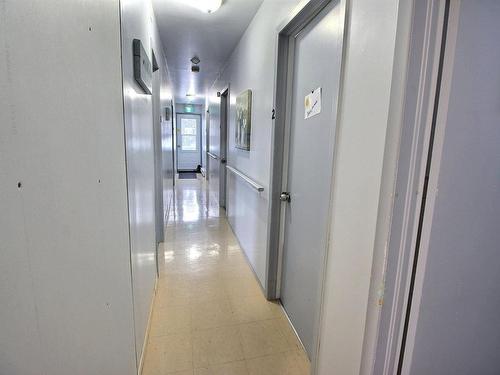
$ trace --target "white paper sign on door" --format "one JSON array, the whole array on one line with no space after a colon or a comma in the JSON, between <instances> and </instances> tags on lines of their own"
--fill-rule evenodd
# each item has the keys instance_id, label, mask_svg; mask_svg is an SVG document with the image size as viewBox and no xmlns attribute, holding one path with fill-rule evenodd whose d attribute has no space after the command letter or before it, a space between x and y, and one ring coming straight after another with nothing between
<instances>
[{"instance_id":1,"label":"white paper sign on door","mask_svg":"<svg viewBox=\"0 0 500 375\"><path fill-rule=\"evenodd\" d=\"M304 106L305 104L305 119L307 119L316 115L320 113L321 111L321 86L313 91L305 97Z\"/></svg>"}]
</instances>

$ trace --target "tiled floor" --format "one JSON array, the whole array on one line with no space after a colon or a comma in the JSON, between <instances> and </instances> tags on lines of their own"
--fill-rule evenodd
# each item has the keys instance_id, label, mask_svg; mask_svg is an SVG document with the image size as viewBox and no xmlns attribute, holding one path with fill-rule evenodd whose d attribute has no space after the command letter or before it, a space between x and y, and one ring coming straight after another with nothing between
<instances>
[{"instance_id":1,"label":"tiled floor","mask_svg":"<svg viewBox=\"0 0 500 375\"><path fill-rule=\"evenodd\" d=\"M186 374L193 375L258 375L309 375L309 362L279 305L266 300L253 274L223 213L219 214L217 203L208 199L205 182L199 180L178 180L176 188L175 204L168 226L157 294L154 306L150 335L142 375Z\"/></svg>"}]
</instances>

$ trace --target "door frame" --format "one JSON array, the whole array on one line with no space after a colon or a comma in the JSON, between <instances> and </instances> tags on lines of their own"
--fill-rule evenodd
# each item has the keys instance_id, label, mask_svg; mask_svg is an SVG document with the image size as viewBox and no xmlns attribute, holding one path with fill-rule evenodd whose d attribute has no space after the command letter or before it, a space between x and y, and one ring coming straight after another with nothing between
<instances>
[{"instance_id":1,"label":"door frame","mask_svg":"<svg viewBox=\"0 0 500 375\"><path fill-rule=\"evenodd\" d=\"M176 158L176 173L179 173L178 163L179 159L178 151L179 147L177 147L179 145L178 140L178 135L177 128L179 124L177 120L179 115L189 115L198 116L200 120L199 121L199 141L198 139L199 146L200 166L202 162L202 152L203 154L202 147L202 115L199 113L177 112L176 111L175 118L176 118L175 125L175 131L176 147L175 152ZM181 170L184 171L186 170Z\"/></svg>"},{"instance_id":2,"label":"door frame","mask_svg":"<svg viewBox=\"0 0 500 375\"><path fill-rule=\"evenodd\" d=\"M229 86L228 86L221 90L220 99L220 149L219 162L220 166L219 185L219 205L225 209L227 205L226 193L227 191L227 173L226 169L228 149L229 120L230 100L230 95ZM223 111L223 101L225 101L225 111Z\"/></svg>"},{"instance_id":3,"label":"door frame","mask_svg":"<svg viewBox=\"0 0 500 375\"><path fill-rule=\"evenodd\" d=\"M336 2L340 8L342 40L340 62L340 76L336 107L336 124L340 123L340 108L343 78L346 38L346 20L347 0L310 0L290 14L278 28L276 36L276 43L274 89L274 102L272 115L273 125L271 148L271 165L270 192L268 209L269 215L267 230L267 261L265 293L268 299L278 299L280 295L285 231L284 219L286 212L286 206L280 200L280 195L287 182L289 149L290 145L290 132L292 88L294 61L294 38L299 31L303 29L329 4ZM323 297L321 297L319 310L316 319L319 324L323 306ZM326 267L322 267L321 296L323 295L324 282ZM332 210L332 190L330 190L329 205L330 217ZM329 244L327 239L324 263L326 266ZM320 335L316 333L316 352L318 352ZM330 173L331 185L333 186L334 164ZM318 356L312 361L312 368L314 373ZM336 129L334 135L334 145L337 138ZM329 228L325 234L328 240L329 236ZM320 330L318 325L315 330Z\"/></svg>"},{"instance_id":4,"label":"door frame","mask_svg":"<svg viewBox=\"0 0 500 375\"><path fill-rule=\"evenodd\" d=\"M420 296L416 286L416 270L422 271L425 254L419 250L425 248L426 234L421 230L424 223L424 212L431 212L436 192L428 193L429 174L435 175L441 147L442 130L435 125L443 120L438 119L447 105L446 95L449 90L449 78L444 72L443 68L452 54L458 16L451 13L453 0L412 0L413 7L411 15L412 31L410 37L402 103L403 111L401 120L400 139L395 180L394 199L390 214L389 234L385 258L383 282L385 287L380 297L381 308L369 310L368 315L371 311L378 319L374 350L370 353L365 342L363 353L370 363L370 373L388 375L405 373L403 368L405 361L404 357L410 353L412 346L409 318L412 305L418 305Z\"/></svg>"}]
</instances>

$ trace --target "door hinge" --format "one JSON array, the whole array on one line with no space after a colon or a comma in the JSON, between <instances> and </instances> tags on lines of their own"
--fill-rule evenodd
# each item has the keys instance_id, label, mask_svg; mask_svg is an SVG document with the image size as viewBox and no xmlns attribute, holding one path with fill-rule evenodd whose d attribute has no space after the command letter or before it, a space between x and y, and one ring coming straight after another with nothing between
<instances>
[{"instance_id":1,"label":"door hinge","mask_svg":"<svg viewBox=\"0 0 500 375\"><path fill-rule=\"evenodd\" d=\"M272 109L272 119L273 121L276 117L275 113L275 109Z\"/></svg>"}]
</instances>

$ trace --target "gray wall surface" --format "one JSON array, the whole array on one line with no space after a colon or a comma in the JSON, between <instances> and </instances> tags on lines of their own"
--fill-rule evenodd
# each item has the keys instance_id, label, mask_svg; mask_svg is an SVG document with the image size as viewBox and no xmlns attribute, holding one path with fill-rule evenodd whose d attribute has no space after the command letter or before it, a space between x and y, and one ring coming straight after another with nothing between
<instances>
[{"instance_id":1,"label":"gray wall surface","mask_svg":"<svg viewBox=\"0 0 500 375\"><path fill-rule=\"evenodd\" d=\"M227 164L238 169L265 187L265 191L259 194L231 172L227 174L227 213L229 221L262 286L266 286L267 234L269 189L270 177L270 159L272 128L273 123L271 116L274 100L273 96L278 27L299 3L299 0L265 0L261 6L240 41L231 55L220 77L215 83L209 96L215 96L217 91L222 91L225 87L230 86L230 105L228 123L228 147ZM252 90L252 120L251 151L244 151L235 148L235 135L236 97L247 88Z\"/></svg>"},{"instance_id":2,"label":"gray wall surface","mask_svg":"<svg viewBox=\"0 0 500 375\"><path fill-rule=\"evenodd\" d=\"M120 2L2 0L0 7L0 375L136 374L128 224L120 49Z\"/></svg>"}]
</instances>

